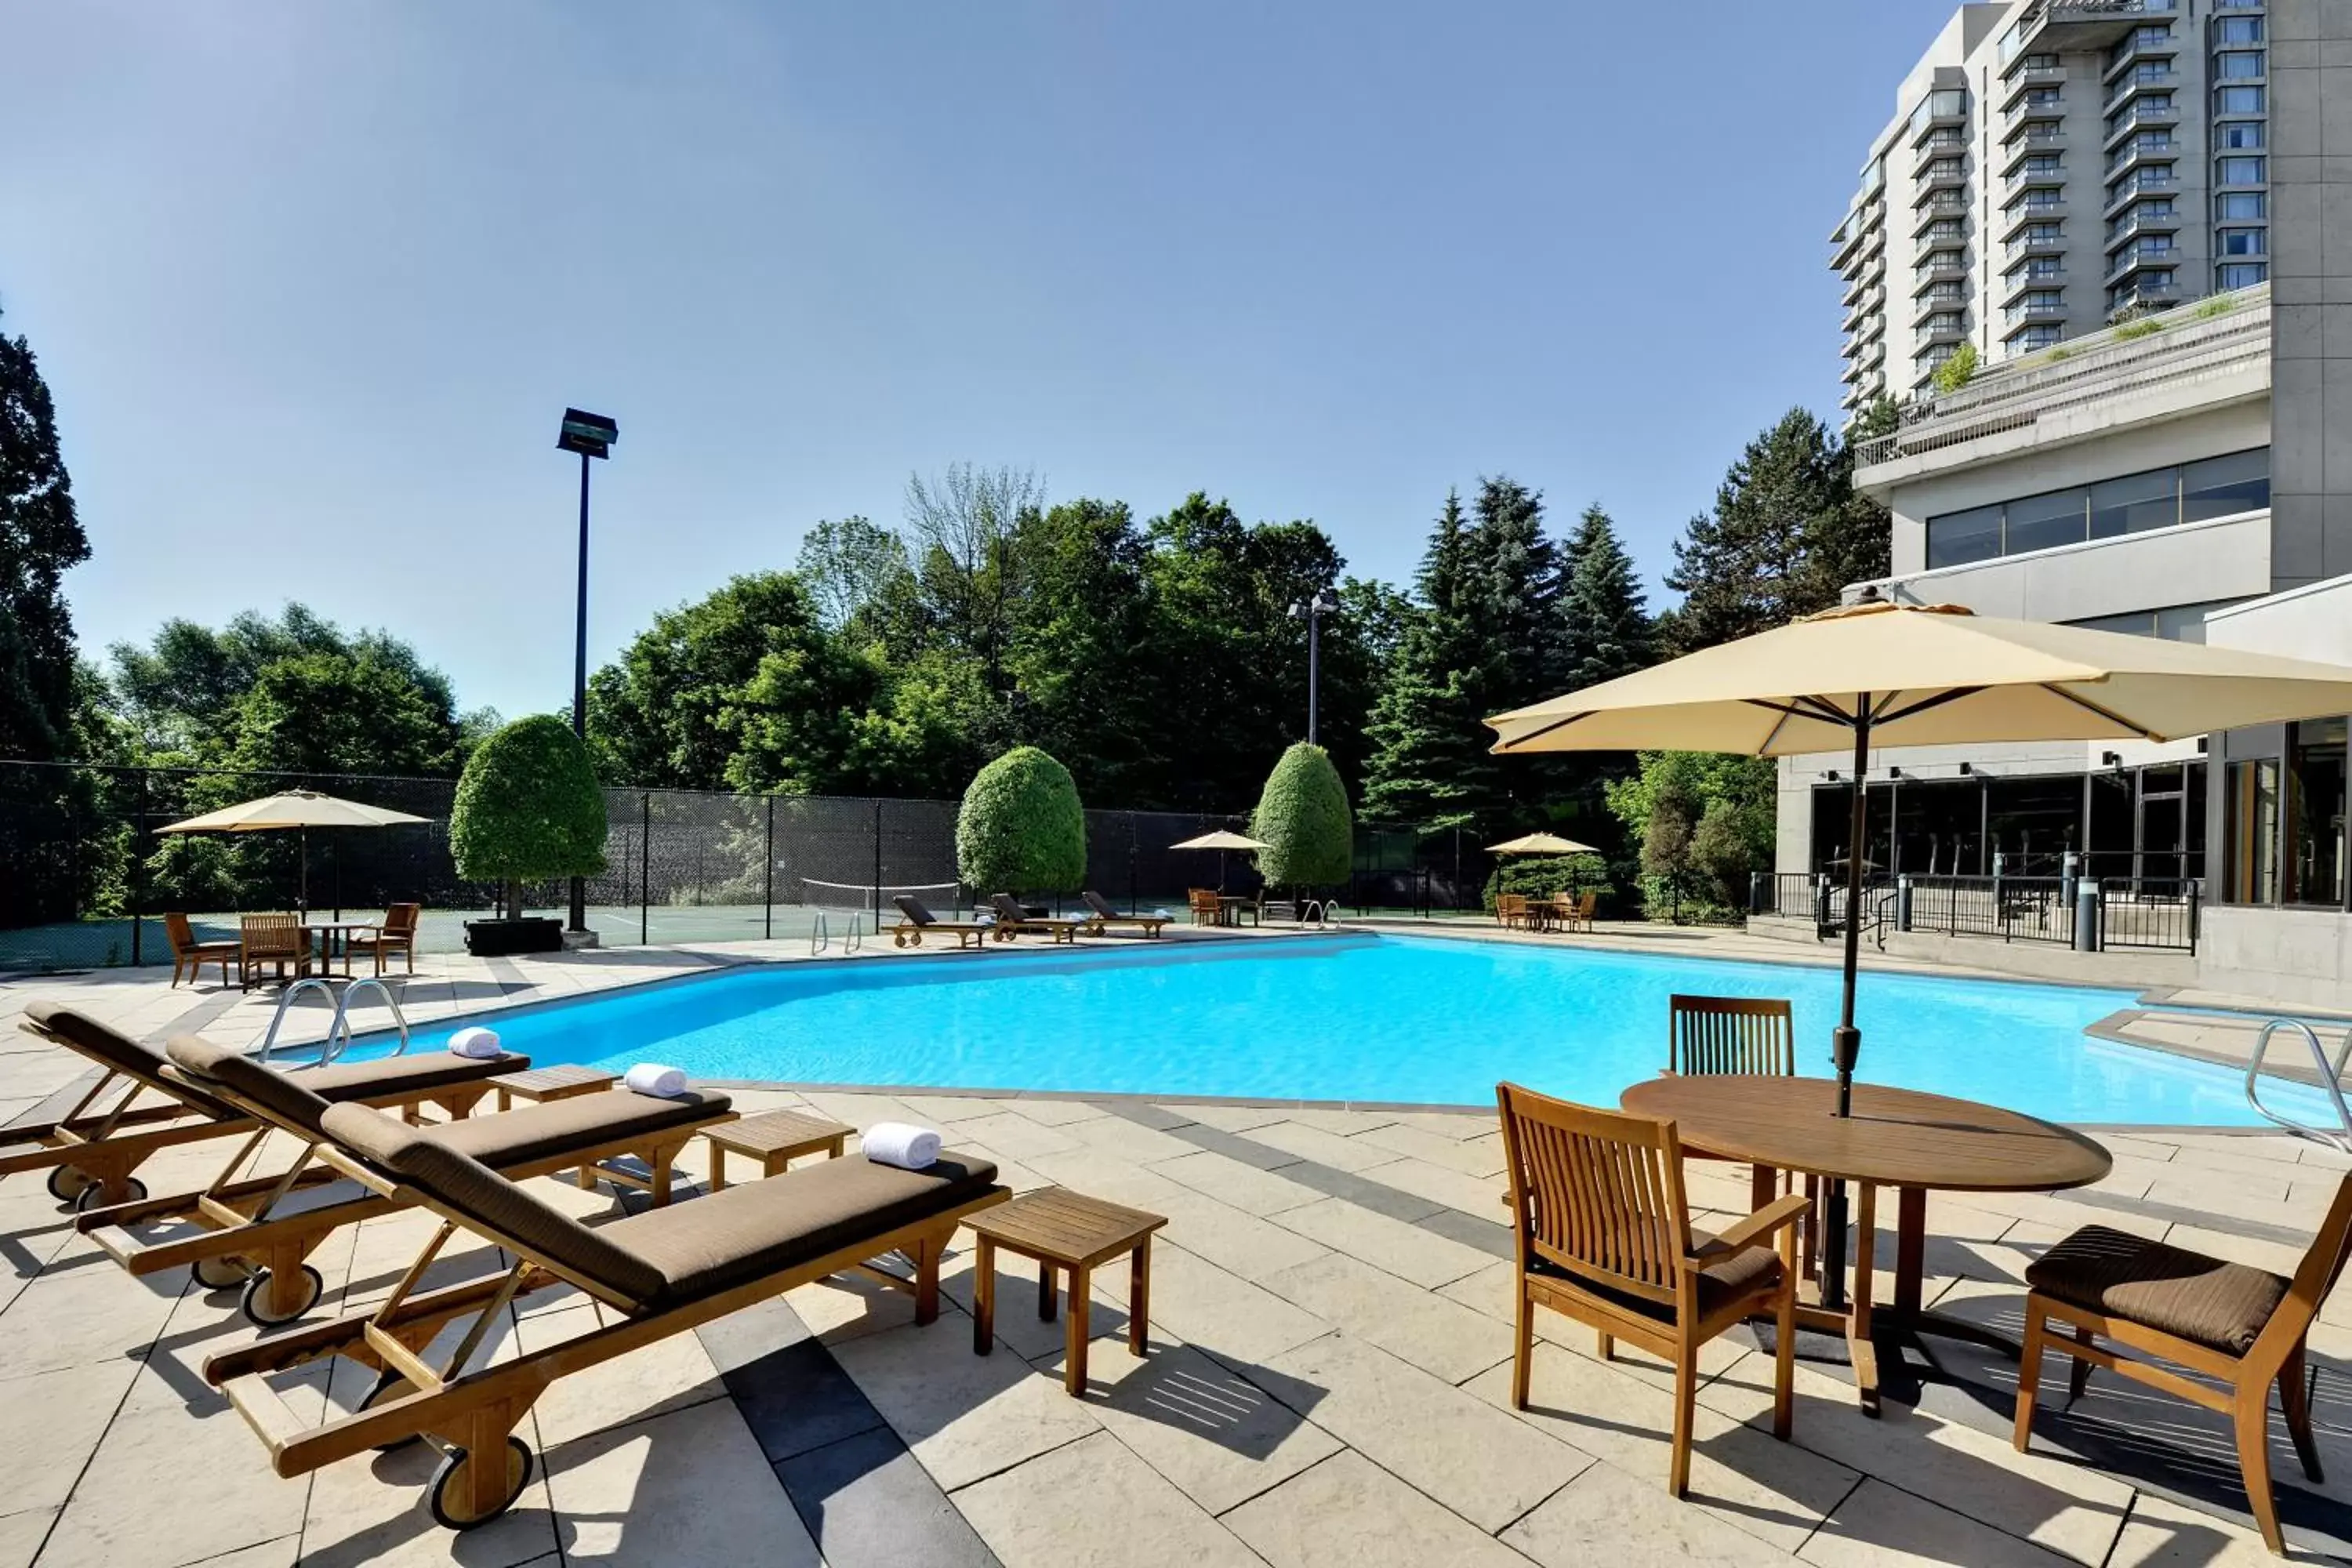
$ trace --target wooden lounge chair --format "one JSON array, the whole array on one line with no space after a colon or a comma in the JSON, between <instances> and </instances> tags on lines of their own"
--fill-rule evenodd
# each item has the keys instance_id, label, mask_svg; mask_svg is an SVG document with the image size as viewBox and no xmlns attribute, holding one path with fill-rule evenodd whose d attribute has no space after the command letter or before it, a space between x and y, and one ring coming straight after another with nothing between
<instances>
[{"instance_id":1,"label":"wooden lounge chair","mask_svg":"<svg viewBox=\"0 0 2352 1568\"><path fill-rule=\"evenodd\" d=\"M1790 1002L1784 999L1713 996L1676 994L1670 996L1668 1075L1735 1074L1791 1076L1796 1072ZM1752 1166L1751 1204L1759 1208L1773 1199L1779 1178L1769 1166ZM1801 1251L1806 1279L1814 1277L1813 1215L1808 1212ZM1807 1174L1801 1185L1807 1198L1818 1201L1819 1177ZM1797 1173L1789 1173L1786 1191L1798 1191Z\"/></svg>"},{"instance_id":2,"label":"wooden lounge chair","mask_svg":"<svg viewBox=\"0 0 2352 1568\"><path fill-rule=\"evenodd\" d=\"M132 1173L152 1156L170 1147L256 1131L251 1117L217 1098L168 1075L166 1058L152 1047L60 1003L37 999L26 1005L22 1028L82 1056L100 1069L95 1081L79 1080L0 1131L0 1176L45 1169L50 1194L86 1211L145 1198L148 1189ZM453 1119L464 1116L488 1090L490 1078L529 1068L529 1058L511 1053L481 1059L436 1052L298 1069L310 1091L330 1100L352 1100L415 1111L430 1103Z\"/></svg>"},{"instance_id":3,"label":"wooden lounge chair","mask_svg":"<svg viewBox=\"0 0 2352 1568\"><path fill-rule=\"evenodd\" d=\"M255 1130L209 1187L84 1214L77 1226L129 1272L142 1277L186 1264L207 1289L243 1288L242 1308L247 1319L265 1328L292 1321L314 1306L324 1282L305 1258L337 1230L402 1206L372 1191L352 1186L316 1157L331 1102L306 1088L300 1076L278 1073L236 1052L188 1036L169 1041L167 1076L254 1119ZM437 1125L434 1134L512 1179L578 1168L583 1188L599 1177L648 1190L656 1205L668 1201L671 1171L679 1153L702 1131L737 1119L724 1095L698 1092L667 1100L619 1090L582 1095ZM240 1179L238 1173L273 1131L289 1135L299 1147L298 1158L279 1175ZM624 1157L643 1161L648 1176L601 1163Z\"/></svg>"},{"instance_id":4,"label":"wooden lounge chair","mask_svg":"<svg viewBox=\"0 0 2352 1568\"><path fill-rule=\"evenodd\" d=\"M173 910L163 916L174 966L171 984L174 988L184 977L200 980L202 967L208 963L220 964L224 986L231 981L231 966L241 960L242 949L240 942L200 942L195 938L186 914Z\"/></svg>"},{"instance_id":5,"label":"wooden lounge chair","mask_svg":"<svg viewBox=\"0 0 2352 1568\"><path fill-rule=\"evenodd\" d=\"M404 957L407 973L414 974L414 953L421 910L419 903L391 904L383 921L373 936L353 933L346 944L346 954L364 952L373 954L376 976L384 973L386 954L398 952Z\"/></svg>"},{"instance_id":6,"label":"wooden lounge chair","mask_svg":"<svg viewBox=\"0 0 2352 1568\"><path fill-rule=\"evenodd\" d=\"M426 1494L431 1516L448 1529L471 1529L503 1514L528 1485L535 1457L513 1431L551 1384L825 1276L862 1268L913 1294L918 1324L937 1319L940 1259L959 1223L1009 1196L991 1163L949 1152L922 1172L857 1159L829 1160L591 1229L440 1139L360 1108L337 1107L327 1114L328 1161L386 1197L423 1203L446 1222L383 1306L212 1357L204 1370L264 1441L277 1474L291 1478L368 1450L425 1436L444 1453ZM562 1315L582 1331L491 1365L471 1365L489 1329L520 1294L563 1280L580 1288L607 1310ZM378 1373L375 1386L359 1410L310 1425L268 1382L271 1373L329 1357L343 1357ZM432 1257L459 1227L493 1241L515 1259L505 1275L422 1294L414 1289ZM453 1355L436 1366L422 1355L443 1327L472 1319ZM874 1268L867 1260L897 1251L913 1262L911 1279Z\"/></svg>"},{"instance_id":7,"label":"wooden lounge chair","mask_svg":"<svg viewBox=\"0 0 2352 1568\"><path fill-rule=\"evenodd\" d=\"M2024 1338L2013 1438L2020 1453L2028 1448L2043 1352L2050 1349L2073 1357L2069 1398L2081 1396L2094 1365L2231 1416L2249 1507L2271 1552L2285 1555L2268 1467L2269 1391L2276 1385L2283 1415L2305 1474L2315 1484L2322 1479L2306 1384L2305 1342L2311 1325L2352 1253L2352 1176L2347 1174L2292 1279L2095 1225L2079 1229L2028 1266ZM2098 1346L2099 1338L2187 1369L2193 1376ZM2053 1328L2070 1328L2072 1340L2055 1336Z\"/></svg>"},{"instance_id":8,"label":"wooden lounge chair","mask_svg":"<svg viewBox=\"0 0 2352 1568\"><path fill-rule=\"evenodd\" d=\"M1189 912L1195 926L1214 926L1225 923L1221 897L1213 890L1195 888L1188 889Z\"/></svg>"},{"instance_id":9,"label":"wooden lounge chair","mask_svg":"<svg viewBox=\"0 0 2352 1568\"><path fill-rule=\"evenodd\" d=\"M1688 1224L1679 1144L1674 1121L1587 1109L1504 1082L1496 1087L1519 1278L1512 1401L1517 1408L1528 1408L1536 1308L1546 1307L1595 1328L1604 1360L1621 1337L1652 1352L1676 1368L1668 1489L1678 1498L1687 1490L1698 1350L1703 1344L1753 1314L1770 1313L1778 1323L1773 1434L1785 1441L1790 1430L1796 1299L1795 1225L1809 1206L1802 1196L1780 1197L1714 1236Z\"/></svg>"},{"instance_id":10,"label":"wooden lounge chair","mask_svg":"<svg viewBox=\"0 0 2352 1568\"><path fill-rule=\"evenodd\" d=\"M1106 935L1112 927L1136 927L1148 939L1160 937L1171 921L1163 916L1123 915L1097 891L1086 890L1080 895L1090 913L1084 921L1089 935Z\"/></svg>"},{"instance_id":11,"label":"wooden lounge chair","mask_svg":"<svg viewBox=\"0 0 2352 1568\"><path fill-rule=\"evenodd\" d=\"M996 930L1003 940L1009 941L1021 934L1043 934L1057 944L1073 943L1084 921L1056 918L1030 916L1010 893L999 892L991 896L991 907L996 916Z\"/></svg>"},{"instance_id":12,"label":"wooden lounge chair","mask_svg":"<svg viewBox=\"0 0 2352 1568\"><path fill-rule=\"evenodd\" d=\"M294 979L309 975L311 966L311 948L308 931L294 914L247 914L240 918L239 978L243 988L249 990L257 984L263 966L271 966L278 984L286 984L290 966Z\"/></svg>"},{"instance_id":13,"label":"wooden lounge chair","mask_svg":"<svg viewBox=\"0 0 2352 1568\"><path fill-rule=\"evenodd\" d=\"M954 935L958 947L981 947L993 933L993 926L978 922L941 921L919 900L908 895L895 895L893 900L901 912L901 919L891 930L895 947L919 946L926 935Z\"/></svg>"}]
</instances>

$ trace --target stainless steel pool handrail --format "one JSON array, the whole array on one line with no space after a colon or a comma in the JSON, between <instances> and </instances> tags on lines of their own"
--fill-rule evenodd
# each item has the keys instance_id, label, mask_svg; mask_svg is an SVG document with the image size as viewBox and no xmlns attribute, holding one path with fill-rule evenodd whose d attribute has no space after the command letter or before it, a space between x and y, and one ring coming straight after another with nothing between
<instances>
[{"instance_id":1,"label":"stainless steel pool handrail","mask_svg":"<svg viewBox=\"0 0 2352 1568\"><path fill-rule=\"evenodd\" d=\"M2352 1028L2347 1028L2343 1045L2332 1061L2315 1031L2307 1024L2296 1019L2274 1018L2263 1026L2248 1063L2245 1079L2245 1092L2249 1105L2268 1121L2297 1135L2345 1152L2352 1152L2352 1105L2347 1105L2341 1080L2347 1060L2352 1058ZM2273 1036L2284 1029L2298 1030L2307 1041L2316 1071L2342 1124L2340 1131L2315 1129L2275 1112L2260 1100L2258 1080Z\"/></svg>"},{"instance_id":2,"label":"stainless steel pool handrail","mask_svg":"<svg viewBox=\"0 0 2352 1568\"><path fill-rule=\"evenodd\" d=\"M383 977L365 976L348 982L342 994L336 1001L330 1026L316 1059L296 1067L331 1065L351 1043L354 1031L348 1014L352 1000L364 989L373 988L383 995L392 1014L400 1041L391 1055L404 1055L411 1044L410 1029L394 991ZM274 1050L279 1030L295 997L313 987L334 998L334 989L327 979L312 976L299 979L281 990L277 1007L256 1059L267 1063Z\"/></svg>"}]
</instances>

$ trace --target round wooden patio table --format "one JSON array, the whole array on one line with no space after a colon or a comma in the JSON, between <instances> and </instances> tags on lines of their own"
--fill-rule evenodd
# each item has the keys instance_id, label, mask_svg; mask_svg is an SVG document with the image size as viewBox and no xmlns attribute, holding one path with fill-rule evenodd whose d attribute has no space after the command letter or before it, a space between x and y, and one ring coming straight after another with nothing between
<instances>
[{"instance_id":1,"label":"round wooden patio table","mask_svg":"<svg viewBox=\"0 0 2352 1568\"><path fill-rule=\"evenodd\" d=\"M2111 1170L2112 1157L2097 1142L2067 1128L1991 1105L1864 1082L1853 1085L1850 1117L1836 1117L1833 1079L1785 1076L1664 1076L1626 1089L1620 1102L1628 1112L1674 1119L1681 1143L1693 1151L1753 1164L1758 1207L1770 1200L1776 1170L1791 1170L1853 1183L1859 1191L1853 1285L1846 1312L1809 1304L1799 1310L1802 1326L1845 1336L1865 1409L1876 1410L1881 1383L1874 1335L1884 1331L1912 1338L1927 1331L1994 1345L2015 1355L2016 1345L1975 1325L1922 1310L1927 1192L2042 1192L2077 1187L2098 1181ZM1876 1191L1881 1185L1896 1189L1897 1212L1894 1299L1885 1314L1874 1315L1871 1300Z\"/></svg>"}]
</instances>

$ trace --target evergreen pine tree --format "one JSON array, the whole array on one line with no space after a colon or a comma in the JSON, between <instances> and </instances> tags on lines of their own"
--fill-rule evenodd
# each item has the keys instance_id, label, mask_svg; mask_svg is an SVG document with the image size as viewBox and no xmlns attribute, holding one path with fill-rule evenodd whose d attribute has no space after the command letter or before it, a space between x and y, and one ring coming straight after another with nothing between
<instances>
[{"instance_id":1,"label":"evergreen pine tree","mask_svg":"<svg viewBox=\"0 0 2352 1568\"><path fill-rule=\"evenodd\" d=\"M1600 684L1646 667L1656 658L1656 646L1646 598L1632 561L1618 540L1612 519L1596 502L1582 512L1577 531L1561 553L1570 565L1560 605L1563 691Z\"/></svg>"},{"instance_id":2,"label":"evergreen pine tree","mask_svg":"<svg viewBox=\"0 0 2352 1568\"><path fill-rule=\"evenodd\" d=\"M1480 664L1491 670L1480 697L1487 704L1480 717L1528 704L1557 692L1563 674L1559 605L1564 586L1561 553L1543 531L1542 496L1504 475L1482 479L1473 508L1475 524L1466 538L1468 612L1475 618L1489 646Z\"/></svg>"},{"instance_id":3,"label":"evergreen pine tree","mask_svg":"<svg viewBox=\"0 0 2352 1568\"><path fill-rule=\"evenodd\" d=\"M1463 824L1493 808L1500 795L1498 772L1486 751L1483 692L1491 685L1486 666L1491 645L1477 618L1484 599L1482 572L1458 493L1449 493L1417 575L1415 609L1394 654L1367 730L1371 747L1361 796L1365 820L1429 829Z\"/></svg>"}]
</instances>

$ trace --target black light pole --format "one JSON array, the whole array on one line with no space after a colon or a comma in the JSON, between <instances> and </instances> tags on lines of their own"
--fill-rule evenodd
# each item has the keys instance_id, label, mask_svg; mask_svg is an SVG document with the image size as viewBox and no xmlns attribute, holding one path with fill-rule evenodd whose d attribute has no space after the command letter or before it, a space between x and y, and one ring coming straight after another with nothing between
<instances>
[{"instance_id":1,"label":"black light pole","mask_svg":"<svg viewBox=\"0 0 2352 1568\"><path fill-rule=\"evenodd\" d=\"M1327 592L1318 590L1308 602L1293 607L1291 613L1294 617L1303 616L1307 622L1309 633L1309 656L1307 741L1310 745L1317 742L1319 676L1319 620L1322 616L1335 612L1340 606Z\"/></svg>"},{"instance_id":2,"label":"black light pole","mask_svg":"<svg viewBox=\"0 0 2352 1568\"><path fill-rule=\"evenodd\" d=\"M587 632L590 458L608 458L610 446L617 440L617 423L608 417L567 407L562 424L558 449L577 453L580 458L579 543L575 635L575 677L572 721L575 734L584 741ZM569 931L585 931L585 879L576 876L570 880Z\"/></svg>"}]
</instances>

